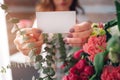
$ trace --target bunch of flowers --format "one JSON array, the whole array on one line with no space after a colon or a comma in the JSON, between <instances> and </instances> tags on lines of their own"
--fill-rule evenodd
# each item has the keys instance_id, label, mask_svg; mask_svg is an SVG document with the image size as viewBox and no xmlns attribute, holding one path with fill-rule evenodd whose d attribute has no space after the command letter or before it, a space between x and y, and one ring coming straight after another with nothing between
<instances>
[{"instance_id":1,"label":"bunch of flowers","mask_svg":"<svg viewBox=\"0 0 120 80\"><path fill-rule=\"evenodd\" d=\"M68 64L64 66L64 69L66 69L66 67L69 67L68 69L67 75L64 76L62 80L114 80L112 79L120 80L120 65L119 67L120 59L120 51L119 53L120 47L120 40L119 36L112 36L107 43L108 37L107 33L108 35L107 29L105 29L106 23L104 26L102 23L98 23L98 24L95 23L91 26L93 30L91 34L91 35L88 40L87 43L84 44L82 49L80 49L72 54L72 57L70 61L66 62ZM71 60L76 60L72 65L71 64ZM70 68L69 65L70 65L71 65Z\"/></svg>"},{"instance_id":2,"label":"bunch of flowers","mask_svg":"<svg viewBox=\"0 0 120 80\"><path fill-rule=\"evenodd\" d=\"M88 65L87 61L84 59L82 59L78 61L74 66L70 68L69 74L66 76L64 76L62 80L88 80L90 76L92 76L94 72L94 70L93 66Z\"/></svg>"},{"instance_id":3,"label":"bunch of flowers","mask_svg":"<svg viewBox=\"0 0 120 80\"><path fill-rule=\"evenodd\" d=\"M91 61L93 61L96 54L104 51L106 47L106 33L103 27L103 24L101 23L97 24L93 24L92 26L93 30L92 34L88 40L88 42L84 45L83 46L83 50L91 56L89 57Z\"/></svg>"}]
</instances>

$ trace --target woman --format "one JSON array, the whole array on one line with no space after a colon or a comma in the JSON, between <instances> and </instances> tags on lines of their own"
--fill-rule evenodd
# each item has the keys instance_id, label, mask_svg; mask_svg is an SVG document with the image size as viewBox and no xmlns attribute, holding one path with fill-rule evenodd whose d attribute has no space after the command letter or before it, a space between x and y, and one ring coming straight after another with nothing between
<instances>
[{"instance_id":1,"label":"woman","mask_svg":"<svg viewBox=\"0 0 120 80\"><path fill-rule=\"evenodd\" d=\"M31 49L32 48L30 48L27 46L26 45L30 44L28 43L32 43L36 44L33 46L37 49L36 53L39 53L40 51L40 49L43 43L43 38L41 34L42 33L39 29L35 28L25 28L21 30L27 32L24 35L24 37L27 37L27 40L23 40L23 37L21 37L20 33L17 33L17 35L14 41L16 46L17 46L17 49L23 53L23 54L28 55L28 54ZM76 9L77 7L81 9L82 13L84 13L84 11L82 7L78 4L78 0L40 0L38 4L37 2L36 11L72 11L76 10L77 11ZM86 41L89 36L91 32L91 27L90 29L91 22L84 22L80 24L77 24L71 29L69 35L68 33L68 38L64 39L65 42L72 46L81 46Z\"/></svg>"}]
</instances>

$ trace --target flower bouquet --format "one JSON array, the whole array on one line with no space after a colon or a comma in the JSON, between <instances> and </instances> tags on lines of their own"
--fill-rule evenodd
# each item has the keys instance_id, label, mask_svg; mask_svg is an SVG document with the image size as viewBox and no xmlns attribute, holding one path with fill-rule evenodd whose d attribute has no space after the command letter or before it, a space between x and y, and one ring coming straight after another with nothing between
<instances>
[{"instance_id":1,"label":"flower bouquet","mask_svg":"<svg viewBox=\"0 0 120 80\"><path fill-rule=\"evenodd\" d=\"M120 80L120 35L111 35L110 29L108 28L113 27L116 25L118 25L119 32L120 30L120 12L119 14L120 8L120 3L117 1L115 1L117 12L117 20L113 20L104 24L102 23L93 23L92 28L92 33L88 40L88 42L84 44L82 48L75 51L69 57L70 59L65 62L63 68L65 72L68 72L64 76L62 80ZM75 62L72 62L73 61Z\"/></svg>"}]
</instances>

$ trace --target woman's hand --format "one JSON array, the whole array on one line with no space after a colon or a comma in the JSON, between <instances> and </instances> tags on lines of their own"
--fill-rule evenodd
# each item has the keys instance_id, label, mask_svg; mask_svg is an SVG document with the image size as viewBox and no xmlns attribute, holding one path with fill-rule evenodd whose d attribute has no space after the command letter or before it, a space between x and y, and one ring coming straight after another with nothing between
<instances>
[{"instance_id":1,"label":"woman's hand","mask_svg":"<svg viewBox=\"0 0 120 80\"><path fill-rule=\"evenodd\" d=\"M42 34L42 31L36 28L25 28L21 29L21 33L20 31L17 32L16 37L14 41L15 44L18 50L22 52L24 55L28 55L31 50L34 49L36 54L39 54L41 50L41 47L43 43L43 38L41 32Z\"/></svg>"},{"instance_id":2,"label":"woman's hand","mask_svg":"<svg viewBox=\"0 0 120 80\"><path fill-rule=\"evenodd\" d=\"M83 22L79 24L77 24L72 28L70 29L70 33L69 33L67 38L64 39L65 43L66 43L71 46L77 46L81 47L86 41L87 43L87 40L90 35L92 31L91 26L92 22Z\"/></svg>"}]
</instances>

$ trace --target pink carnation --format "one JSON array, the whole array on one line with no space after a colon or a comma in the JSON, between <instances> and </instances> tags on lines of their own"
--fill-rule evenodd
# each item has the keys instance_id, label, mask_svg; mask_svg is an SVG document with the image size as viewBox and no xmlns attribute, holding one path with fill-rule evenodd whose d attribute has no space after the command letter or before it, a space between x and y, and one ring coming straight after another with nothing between
<instances>
[{"instance_id":1,"label":"pink carnation","mask_svg":"<svg viewBox=\"0 0 120 80\"><path fill-rule=\"evenodd\" d=\"M110 66L105 66L102 73L101 78L101 80L120 80L120 66L116 67Z\"/></svg>"},{"instance_id":2,"label":"pink carnation","mask_svg":"<svg viewBox=\"0 0 120 80\"><path fill-rule=\"evenodd\" d=\"M89 59L92 61L93 61L96 54L102 52L103 52L106 47L106 35L102 35L104 36L92 36L88 39L88 43L85 43L85 45L83 45L83 50L90 55Z\"/></svg>"}]
</instances>

